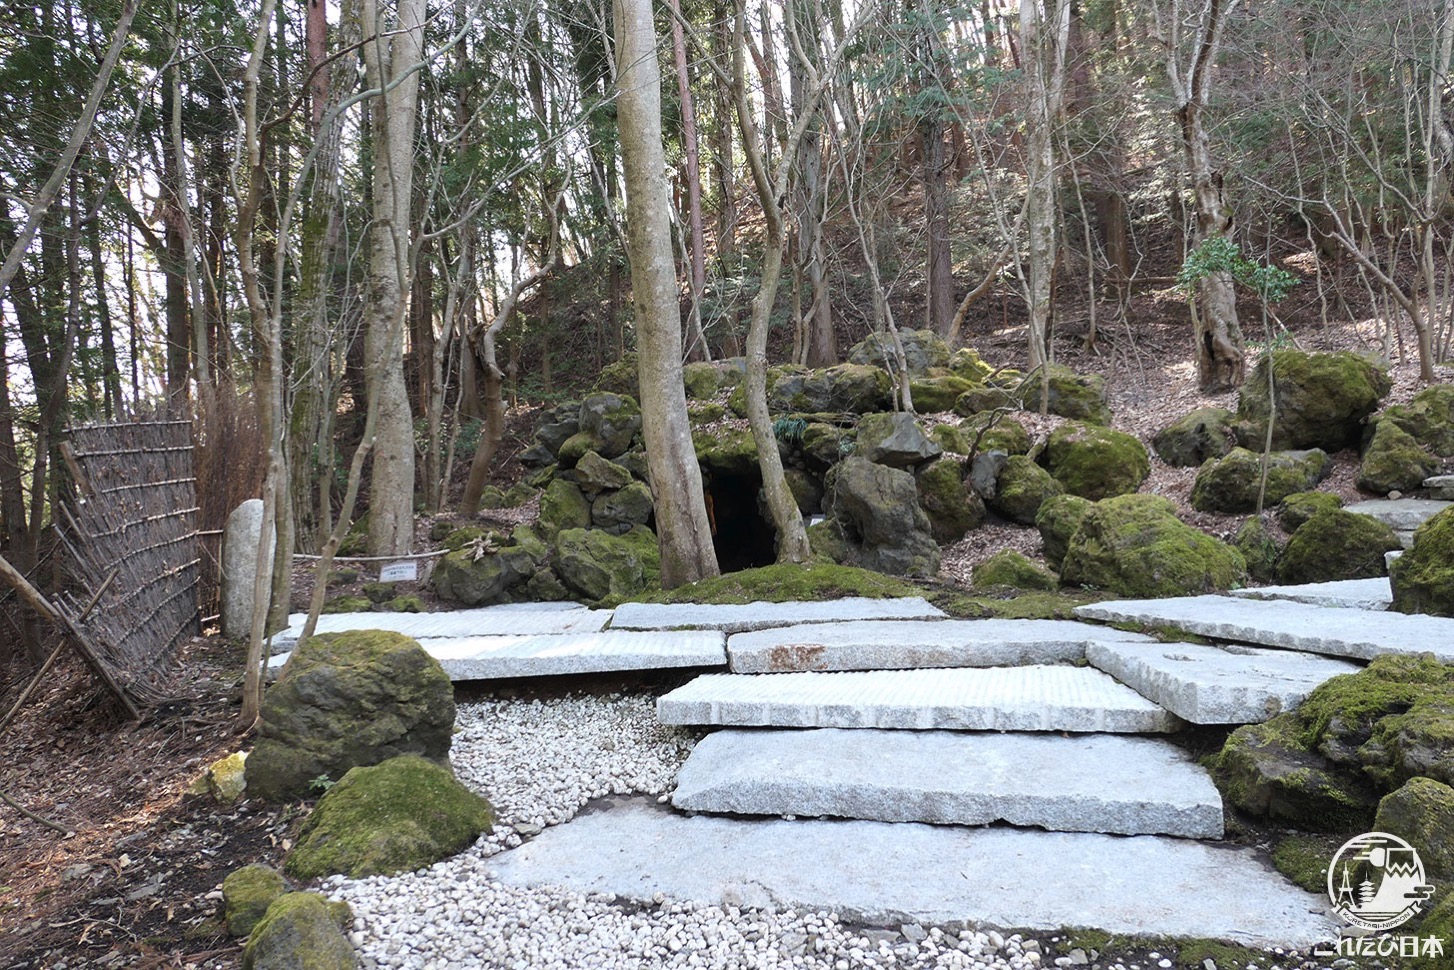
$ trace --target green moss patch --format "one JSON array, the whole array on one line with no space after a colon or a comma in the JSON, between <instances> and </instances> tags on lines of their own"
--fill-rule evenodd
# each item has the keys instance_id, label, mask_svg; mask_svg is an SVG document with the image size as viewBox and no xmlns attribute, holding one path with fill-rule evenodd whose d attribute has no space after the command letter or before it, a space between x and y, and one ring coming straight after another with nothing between
<instances>
[{"instance_id":1,"label":"green moss patch","mask_svg":"<svg viewBox=\"0 0 1454 970\"><path fill-rule=\"evenodd\" d=\"M1454 506L1439 513L1427 521L1415 532L1413 546L1390 567L1393 596L1392 609L1405 613L1423 613L1454 617Z\"/></svg>"},{"instance_id":2,"label":"green moss patch","mask_svg":"<svg viewBox=\"0 0 1454 970\"><path fill-rule=\"evenodd\" d=\"M813 601L852 597L879 598L918 596L923 594L919 587L870 570L821 562L802 564L782 563L730 573L666 591L631 598L645 602L674 603L743 604L758 602Z\"/></svg>"},{"instance_id":3,"label":"green moss patch","mask_svg":"<svg viewBox=\"0 0 1454 970\"><path fill-rule=\"evenodd\" d=\"M1277 576L1283 583L1296 584L1379 577L1385 574L1385 553L1401 549L1400 541L1388 525L1371 517L1337 509L1317 512L1293 534L1278 563Z\"/></svg>"},{"instance_id":4,"label":"green moss patch","mask_svg":"<svg viewBox=\"0 0 1454 970\"><path fill-rule=\"evenodd\" d=\"M1108 428L1072 422L1059 427L1049 437L1042 459L1052 476L1062 484L1068 493L1095 501L1136 491L1150 472L1149 455L1144 445L1134 436Z\"/></svg>"},{"instance_id":5,"label":"green moss patch","mask_svg":"<svg viewBox=\"0 0 1454 970\"><path fill-rule=\"evenodd\" d=\"M999 551L974 567L972 571L974 586L980 587L1005 586L1025 590L1055 590L1059 583L1054 574L1017 551L1007 549Z\"/></svg>"},{"instance_id":6,"label":"green moss patch","mask_svg":"<svg viewBox=\"0 0 1454 970\"><path fill-rule=\"evenodd\" d=\"M1132 494L1103 500L1087 511L1069 544L1061 569L1061 581L1068 585L1091 585L1132 597L1153 597L1191 595L1232 588L1246 581L1246 563L1236 549L1176 519L1170 502L1159 497Z\"/></svg>"},{"instance_id":7,"label":"green moss patch","mask_svg":"<svg viewBox=\"0 0 1454 970\"><path fill-rule=\"evenodd\" d=\"M270 905L287 891L283 876L267 865L255 863L240 868L227 875L222 884L222 891L227 932L234 936L248 936L265 915Z\"/></svg>"},{"instance_id":8,"label":"green moss patch","mask_svg":"<svg viewBox=\"0 0 1454 970\"><path fill-rule=\"evenodd\" d=\"M1342 507L1342 500L1335 494L1319 491L1305 491L1289 494L1283 498L1277 510L1279 524L1288 534L1292 534L1318 512L1338 509Z\"/></svg>"},{"instance_id":9,"label":"green moss patch","mask_svg":"<svg viewBox=\"0 0 1454 970\"><path fill-rule=\"evenodd\" d=\"M357 958L343 931L352 921L347 903L333 903L317 892L287 893L275 900L251 934L242 953L242 970L269 970L284 967L300 970L353 970L357 965Z\"/></svg>"},{"instance_id":10,"label":"green moss patch","mask_svg":"<svg viewBox=\"0 0 1454 970\"><path fill-rule=\"evenodd\" d=\"M1293 883L1310 892L1321 894L1326 891L1327 866L1343 842L1342 835L1331 836L1308 834L1299 834L1285 837L1274 846L1272 853L1272 864Z\"/></svg>"}]
</instances>

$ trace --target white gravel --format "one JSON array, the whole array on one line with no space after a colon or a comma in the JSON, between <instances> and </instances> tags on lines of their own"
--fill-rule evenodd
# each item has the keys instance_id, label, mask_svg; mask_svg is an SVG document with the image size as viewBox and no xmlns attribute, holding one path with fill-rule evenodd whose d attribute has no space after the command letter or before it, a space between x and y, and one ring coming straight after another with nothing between
<instances>
[{"instance_id":1,"label":"white gravel","mask_svg":"<svg viewBox=\"0 0 1454 970\"><path fill-rule=\"evenodd\" d=\"M841 924L834 913L763 910L657 898L649 905L551 887L529 889L503 885L488 877L489 857L571 817L592 798L635 793L664 797L699 734L657 724L654 695L627 692L530 700L498 699L460 705L452 760L459 779L489 797L499 815L495 832L459 855L417 872L355 880L335 876L323 882L323 892L351 905L355 919L350 937L365 969L452 970L477 967L513 970L644 968L797 968L835 970L881 967L1027 970L1081 964L1064 957L1045 956L1040 941L992 931L916 925L870 930ZM1105 970L1148 970L1157 960L1141 963L1096 961Z\"/></svg>"}]
</instances>

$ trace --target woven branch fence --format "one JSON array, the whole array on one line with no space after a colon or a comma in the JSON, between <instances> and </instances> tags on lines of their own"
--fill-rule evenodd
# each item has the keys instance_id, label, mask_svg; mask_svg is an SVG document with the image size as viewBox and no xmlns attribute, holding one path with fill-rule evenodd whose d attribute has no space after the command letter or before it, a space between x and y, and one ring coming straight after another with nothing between
<instances>
[{"instance_id":1,"label":"woven branch fence","mask_svg":"<svg viewBox=\"0 0 1454 970\"><path fill-rule=\"evenodd\" d=\"M76 589L58 595L56 605L66 619L83 655L99 677L133 715L166 699L165 683L182 644L200 632L197 592L200 562L191 421L151 421L83 426L71 431L72 473L77 479L79 497L62 508L60 535L67 552Z\"/></svg>"}]
</instances>

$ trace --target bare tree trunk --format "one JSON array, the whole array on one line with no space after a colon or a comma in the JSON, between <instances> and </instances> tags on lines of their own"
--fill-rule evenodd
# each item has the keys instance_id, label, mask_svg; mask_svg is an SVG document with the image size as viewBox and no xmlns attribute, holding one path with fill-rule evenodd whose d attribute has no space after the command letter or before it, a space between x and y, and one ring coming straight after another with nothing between
<instances>
[{"instance_id":1,"label":"bare tree trunk","mask_svg":"<svg viewBox=\"0 0 1454 970\"><path fill-rule=\"evenodd\" d=\"M670 12L674 62L682 114L690 246L689 263L690 307L687 325L686 359L696 361L711 359L703 329L701 304L706 285L705 272L705 247L701 192L700 155L695 105L691 90L685 37L679 0L667 0Z\"/></svg>"},{"instance_id":2,"label":"bare tree trunk","mask_svg":"<svg viewBox=\"0 0 1454 970\"><path fill-rule=\"evenodd\" d=\"M703 486L689 429L681 364L681 326L669 222L655 36L651 0L617 0L614 5L618 71L618 117L623 166L626 181L627 241L632 273L632 296L636 318L642 419L661 556L661 582L665 589L717 575L718 568L705 506Z\"/></svg>"},{"instance_id":3,"label":"bare tree trunk","mask_svg":"<svg viewBox=\"0 0 1454 970\"><path fill-rule=\"evenodd\" d=\"M838 351L828 287L823 244L826 197L822 169L822 114L815 106L795 158L797 227L795 281L806 275L809 291L809 306L803 317L806 351L803 361L807 366L818 368L832 366L838 362ZM816 13L801 0L791 0L784 15L794 43L789 45L799 56L790 57L790 85L794 111L801 117L804 113L805 81L801 68L802 58L815 59L821 56L821 29L814 19Z\"/></svg>"},{"instance_id":4,"label":"bare tree trunk","mask_svg":"<svg viewBox=\"0 0 1454 970\"><path fill-rule=\"evenodd\" d=\"M1021 46L1026 63L1027 169L1026 226L1029 244L1028 263L1023 274L1029 312L1028 339L1029 366L1039 370L1043 388L1048 377L1046 366L1050 362L1049 325L1052 307L1052 290L1057 247L1057 174L1055 127L1059 124L1064 87L1064 67L1069 28L1069 0L1048 0L1021 0L1020 18Z\"/></svg>"}]
</instances>

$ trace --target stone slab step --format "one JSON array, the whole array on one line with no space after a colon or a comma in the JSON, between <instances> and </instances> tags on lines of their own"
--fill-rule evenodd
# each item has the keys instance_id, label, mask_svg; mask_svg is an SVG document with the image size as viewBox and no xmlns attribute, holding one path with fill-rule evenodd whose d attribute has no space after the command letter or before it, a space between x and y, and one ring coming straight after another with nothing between
<instances>
[{"instance_id":1,"label":"stone slab step","mask_svg":"<svg viewBox=\"0 0 1454 970\"><path fill-rule=\"evenodd\" d=\"M905 621L875 620L827 623L736 633L728 639L729 666L736 673L762 673L807 670L837 671L913 668L1011 666L1081 659L1090 640L1151 641L1149 637L1069 620L978 620Z\"/></svg>"},{"instance_id":2,"label":"stone slab step","mask_svg":"<svg viewBox=\"0 0 1454 970\"><path fill-rule=\"evenodd\" d=\"M658 699L658 719L667 724L742 726L1155 733L1176 731L1182 725L1176 717L1099 671L1088 668L1037 665L1018 667L842 672L804 672L764 675L706 674Z\"/></svg>"},{"instance_id":3,"label":"stone slab step","mask_svg":"<svg viewBox=\"0 0 1454 970\"><path fill-rule=\"evenodd\" d=\"M1423 482L1423 487L1430 490L1432 498L1438 500L1454 500L1454 475L1445 475L1431 476Z\"/></svg>"},{"instance_id":4,"label":"stone slab step","mask_svg":"<svg viewBox=\"0 0 1454 970\"><path fill-rule=\"evenodd\" d=\"M1286 601L1259 601L1226 596L1208 595L1165 599L1113 601L1076 607L1075 614L1085 619L1173 626L1206 637L1367 660L1384 653L1413 654L1432 651L1440 661L1454 661L1454 619L1311 605Z\"/></svg>"},{"instance_id":5,"label":"stone slab step","mask_svg":"<svg viewBox=\"0 0 1454 970\"><path fill-rule=\"evenodd\" d=\"M465 681L667 669L725 667L725 635L714 631L657 632L604 631L594 633L425 639L420 642L425 651L438 660L452 681ZM290 653L271 658L269 667L280 668Z\"/></svg>"},{"instance_id":6,"label":"stone slab step","mask_svg":"<svg viewBox=\"0 0 1454 970\"><path fill-rule=\"evenodd\" d=\"M561 885L576 891L651 900L654 894L706 904L836 912L843 920L871 925L950 922L1040 931L1083 926L1115 934L1220 939L1252 946L1310 947L1337 937L1325 896L1302 891L1273 870L1252 850L1165 837L1061 833L999 827L978 828L840 820L746 820L704 815L685 817L639 797L617 803L550 828L518 848L489 858L486 871L507 885Z\"/></svg>"},{"instance_id":7,"label":"stone slab step","mask_svg":"<svg viewBox=\"0 0 1454 970\"><path fill-rule=\"evenodd\" d=\"M590 610L576 604L526 603L435 613L368 612L321 615L315 632L328 633L364 629L377 629L393 631L418 639L449 638L496 635L523 636L601 631L612 618L610 610ZM306 620L306 614L294 614L289 617L289 627L275 636L274 643L285 648L296 642Z\"/></svg>"},{"instance_id":8,"label":"stone slab step","mask_svg":"<svg viewBox=\"0 0 1454 970\"><path fill-rule=\"evenodd\" d=\"M1346 511L1370 516L1384 522L1396 531L1412 531L1438 513L1451 506L1454 502L1428 499L1400 498L1362 501L1345 506Z\"/></svg>"},{"instance_id":9,"label":"stone slab step","mask_svg":"<svg viewBox=\"0 0 1454 970\"><path fill-rule=\"evenodd\" d=\"M1285 600L1313 605L1377 611L1387 609L1392 601L1392 591L1387 577L1368 578L1309 584L1248 588L1231 591L1230 595L1241 598L1265 600ZM1396 552L1385 553L1386 563L1388 556L1397 556Z\"/></svg>"},{"instance_id":10,"label":"stone slab step","mask_svg":"<svg viewBox=\"0 0 1454 970\"><path fill-rule=\"evenodd\" d=\"M1195 724L1236 724L1259 723L1300 704L1313 689L1331 677L1363 669L1355 663L1297 651L1262 649L1232 645L1093 643L1087 647L1088 662L1185 720Z\"/></svg>"},{"instance_id":11,"label":"stone slab step","mask_svg":"<svg viewBox=\"0 0 1454 970\"><path fill-rule=\"evenodd\" d=\"M732 633L790 625L873 619L944 619L947 615L920 597L883 599L847 598L832 601L735 604L723 605L626 603L617 608L612 623L612 629L662 630L667 629L712 629Z\"/></svg>"},{"instance_id":12,"label":"stone slab step","mask_svg":"<svg viewBox=\"0 0 1454 970\"><path fill-rule=\"evenodd\" d=\"M727 729L710 734L698 743L679 773L672 804L682 810L750 815L833 816L882 821L977 825L999 821L1057 831L1085 831L1127 835L1158 834L1214 839L1223 837L1223 802L1208 774L1174 745L1155 739L1118 736L821 729L784 731Z\"/></svg>"}]
</instances>

